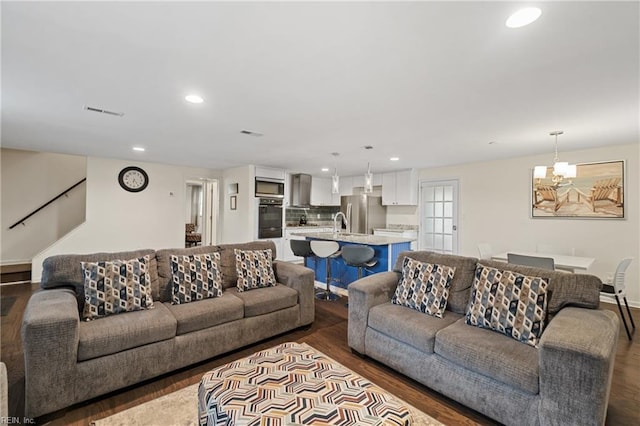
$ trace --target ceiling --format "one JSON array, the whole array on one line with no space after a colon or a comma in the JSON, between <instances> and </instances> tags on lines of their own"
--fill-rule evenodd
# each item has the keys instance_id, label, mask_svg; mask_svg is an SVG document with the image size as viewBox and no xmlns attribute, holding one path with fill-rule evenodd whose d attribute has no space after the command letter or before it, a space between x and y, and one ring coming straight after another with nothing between
<instances>
[{"instance_id":1,"label":"ceiling","mask_svg":"<svg viewBox=\"0 0 640 426\"><path fill-rule=\"evenodd\" d=\"M510 30L503 23L523 2L358 2L352 3L76 2L1 2L2 23L2 147L6 147L222 169L245 164L256 164L321 175L320 168L337 166L341 175L363 173L369 161L374 172L414 167L423 168L537 154L553 154L552 130L565 130L559 141L560 151L639 142L640 11L638 2L541 2L542 17L529 26ZM88 112L84 105L125 113L122 117ZM206 101L196 106L183 100L190 92L201 95ZM240 134L243 129L264 133L259 137ZM146 148L144 153L132 152L134 144ZM340 152L336 163L330 153ZM391 155L401 159L390 163Z\"/></svg>"}]
</instances>

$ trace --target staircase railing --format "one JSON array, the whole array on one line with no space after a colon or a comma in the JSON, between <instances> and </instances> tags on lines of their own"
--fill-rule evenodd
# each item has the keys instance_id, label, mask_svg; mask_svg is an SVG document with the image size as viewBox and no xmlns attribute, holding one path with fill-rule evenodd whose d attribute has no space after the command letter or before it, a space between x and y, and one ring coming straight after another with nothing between
<instances>
[{"instance_id":1,"label":"staircase railing","mask_svg":"<svg viewBox=\"0 0 640 426\"><path fill-rule=\"evenodd\" d=\"M86 178L83 179L76 183L59 194L24 217L9 227L10 230L21 224L25 225L24 224L24 220L25 221L54 202L55 201L65 195L72 190L86 181Z\"/></svg>"}]
</instances>

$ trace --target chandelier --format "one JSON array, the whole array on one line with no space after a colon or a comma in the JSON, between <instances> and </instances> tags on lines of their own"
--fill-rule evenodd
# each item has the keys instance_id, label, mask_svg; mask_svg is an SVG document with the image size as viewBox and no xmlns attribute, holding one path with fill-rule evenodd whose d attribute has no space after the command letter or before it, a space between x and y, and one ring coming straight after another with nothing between
<instances>
[{"instance_id":1,"label":"chandelier","mask_svg":"<svg viewBox=\"0 0 640 426\"><path fill-rule=\"evenodd\" d=\"M559 161L558 152L558 136L563 134L564 132L560 130L549 132L549 135L555 137L555 154L551 180L554 186L560 186L562 181L565 179L575 178L576 176L577 169L575 164L570 164L567 162ZM535 166L534 171L534 178L537 179L537 185L541 184L542 180L547 177L547 166ZM570 181L566 184L572 183Z\"/></svg>"}]
</instances>

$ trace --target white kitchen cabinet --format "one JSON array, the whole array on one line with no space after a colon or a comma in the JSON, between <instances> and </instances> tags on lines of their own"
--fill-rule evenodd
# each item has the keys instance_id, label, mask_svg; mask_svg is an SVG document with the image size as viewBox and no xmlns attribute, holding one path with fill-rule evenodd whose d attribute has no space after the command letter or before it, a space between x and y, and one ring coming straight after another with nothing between
<instances>
[{"instance_id":1,"label":"white kitchen cabinet","mask_svg":"<svg viewBox=\"0 0 640 426\"><path fill-rule=\"evenodd\" d=\"M333 199L331 191L331 179L325 178L312 177L311 190L311 205L316 206L326 206L333 205Z\"/></svg>"},{"instance_id":2,"label":"white kitchen cabinet","mask_svg":"<svg viewBox=\"0 0 640 426\"><path fill-rule=\"evenodd\" d=\"M280 179L285 180L285 171L281 169L275 169L264 167L259 166L255 166L255 176L260 177L274 179Z\"/></svg>"},{"instance_id":3,"label":"white kitchen cabinet","mask_svg":"<svg viewBox=\"0 0 640 426\"><path fill-rule=\"evenodd\" d=\"M417 184L416 173L414 169L385 173L382 176L382 205L417 205Z\"/></svg>"}]
</instances>

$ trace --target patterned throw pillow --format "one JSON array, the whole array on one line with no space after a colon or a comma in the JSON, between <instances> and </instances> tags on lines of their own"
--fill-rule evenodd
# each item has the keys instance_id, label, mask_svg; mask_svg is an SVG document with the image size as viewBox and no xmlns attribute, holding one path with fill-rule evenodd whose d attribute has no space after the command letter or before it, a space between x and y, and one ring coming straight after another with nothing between
<instances>
[{"instance_id":1,"label":"patterned throw pillow","mask_svg":"<svg viewBox=\"0 0 640 426\"><path fill-rule=\"evenodd\" d=\"M234 249L236 261L237 287L240 292L262 287L276 286L276 281L272 265L272 249L247 251Z\"/></svg>"},{"instance_id":2,"label":"patterned throw pillow","mask_svg":"<svg viewBox=\"0 0 640 426\"><path fill-rule=\"evenodd\" d=\"M181 304L203 299L207 298L220 297L222 294L222 276L220 270L220 254L216 252L210 254L196 255L171 255L172 293L172 304Z\"/></svg>"},{"instance_id":3,"label":"patterned throw pillow","mask_svg":"<svg viewBox=\"0 0 640 426\"><path fill-rule=\"evenodd\" d=\"M504 271L477 264L470 302L466 315L466 324L490 329L504 334L524 343L536 347L543 330L547 307L547 290L550 282L546 278L525 276L511 271Z\"/></svg>"},{"instance_id":4,"label":"patterned throw pillow","mask_svg":"<svg viewBox=\"0 0 640 426\"><path fill-rule=\"evenodd\" d=\"M455 268L442 265L428 263L405 257L402 270L402 277L392 299L392 303L408 307L430 315L442 318L446 306L449 293L449 288L455 272Z\"/></svg>"},{"instance_id":5,"label":"patterned throw pillow","mask_svg":"<svg viewBox=\"0 0 640 426\"><path fill-rule=\"evenodd\" d=\"M83 319L90 320L119 313L153 308L153 303L151 295L151 281L149 271L149 255L136 259L93 262L82 262L84 281L85 306L83 312Z\"/></svg>"}]
</instances>

